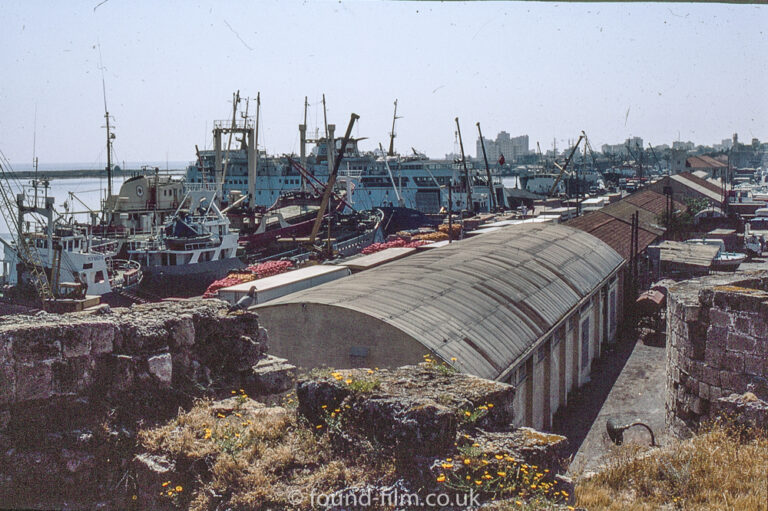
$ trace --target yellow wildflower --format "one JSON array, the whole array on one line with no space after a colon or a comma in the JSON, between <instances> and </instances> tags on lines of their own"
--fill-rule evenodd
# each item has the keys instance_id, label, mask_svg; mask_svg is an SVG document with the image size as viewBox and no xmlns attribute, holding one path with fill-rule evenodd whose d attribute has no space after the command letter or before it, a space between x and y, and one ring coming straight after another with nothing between
<instances>
[{"instance_id":1,"label":"yellow wildflower","mask_svg":"<svg viewBox=\"0 0 768 511\"><path fill-rule=\"evenodd\" d=\"M453 467L454 466L450 463L442 463L442 468L447 469L449 469Z\"/></svg>"},{"instance_id":2,"label":"yellow wildflower","mask_svg":"<svg viewBox=\"0 0 768 511\"><path fill-rule=\"evenodd\" d=\"M177 492L181 492L183 491L183 487L179 485L175 487L175 491Z\"/></svg>"},{"instance_id":3,"label":"yellow wildflower","mask_svg":"<svg viewBox=\"0 0 768 511\"><path fill-rule=\"evenodd\" d=\"M169 485L170 483L170 481L167 481L162 483L162 487L165 487Z\"/></svg>"},{"instance_id":4,"label":"yellow wildflower","mask_svg":"<svg viewBox=\"0 0 768 511\"><path fill-rule=\"evenodd\" d=\"M480 480L475 480L475 484L479 486L480 485L482 485L482 481Z\"/></svg>"},{"instance_id":5,"label":"yellow wildflower","mask_svg":"<svg viewBox=\"0 0 768 511\"><path fill-rule=\"evenodd\" d=\"M463 461L463 462L465 465L469 465L471 462L472 461L468 458L465 458Z\"/></svg>"},{"instance_id":6,"label":"yellow wildflower","mask_svg":"<svg viewBox=\"0 0 768 511\"><path fill-rule=\"evenodd\" d=\"M446 479L445 475L443 474L442 474L437 477L437 482L444 482Z\"/></svg>"},{"instance_id":7,"label":"yellow wildflower","mask_svg":"<svg viewBox=\"0 0 768 511\"><path fill-rule=\"evenodd\" d=\"M498 471L500 472L497 472L497 475L501 477L506 477L506 472L502 471Z\"/></svg>"}]
</instances>

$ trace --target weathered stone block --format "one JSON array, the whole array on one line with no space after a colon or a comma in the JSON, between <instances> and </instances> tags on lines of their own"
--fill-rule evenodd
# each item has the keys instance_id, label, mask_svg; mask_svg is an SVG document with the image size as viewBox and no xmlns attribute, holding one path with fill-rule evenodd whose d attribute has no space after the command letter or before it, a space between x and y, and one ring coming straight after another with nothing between
<instances>
[{"instance_id":1,"label":"weathered stone block","mask_svg":"<svg viewBox=\"0 0 768 511\"><path fill-rule=\"evenodd\" d=\"M138 368L138 361L131 356L127 355L114 355L109 360L107 375L109 381L115 389L123 391L128 389L134 384Z\"/></svg>"},{"instance_id":2,"label":"weathered stone block","mask_svg":"<svg viewBox=\"0 0 768 511\"><path fill-rule=\"evenodd\" d=\"M710 399L710 385L706 384L707 383L700 382L699 385L699 392L698 394L701 399L708 400Z\"/></svg>"},{"instance_id":3,"label":"weathered stone block","mask_svg":"<svg viewBox=\"0 0 768 511\"><path fill-rule=\"evenodd\" d=\"M721 369L731 372L741 373L744 372L744 354L737 352L728 352L722 357L722 362Z\"/></svg>"},{"instance_id":4,"label":"weathered stone block","mask_svg":"<svg viewBox=\"0 0 768 511\"><path fill-rule=\"evenodd\" d=\"M0 366L0 405L14 402L16 398L16 377L13 363L2 363Z\"/></svg>"},{"instance_id":5,"label":"weathered stone block","mask_svg":"<svg viewBox=\"0 0 768 511\"><path fill-rule=\"evenodd\" d=\"M715 348L725 348L728 336L728 329L725 327L719 327L711 326L707 331L707 342L708 346Z\"/></svg>"},{"instance_id":6,"label":"weathered stone block","mask_svg":"<svg viewBox=\"0 0 768 511\"><path fill-rule=\"evenodd\" d=\"M148 372L160 383L166 386L170 386L172 380L173 368L172 358L170 353L164 353L152 356L147 359Z\"/></svg>"},{"instance_id":7,"label":"weathered stone block","mask_svg":"<svg viewBox=\"0 0 768 511\"><path fill-rule=\"evenodd\" d=\"M744 371L748 374L766 377L768 377L768 359L762 356L752 355L745 355L744 360L745 366Z\"/></svg>"},{"instance_id":8,"label":"weathered stone block","mask_svg":"<svg viewBox=\"0 0 768 511\"><path fill-rule=\"evenodd\" d=\"M252 372L246 379L245 385L254 389L248 391L255 394L275 394L284 392L294 387L296 382L296 366L289 364L287 360L272 356L266 356L252 367Z\"/></svg>"},{"instance_id":9,"label":"weathered stone block","mask_svg":"<svg viewBox=\"0 0 768 511\"><path fill-rule=\"evenodd\" d=\"M18 363L15 365L16 387L16 400L21 401L37 399L47 399L51 397L55 394L55 390L53 382L53 371L52 366L56 359L39 361L36 363Z\"/></svg>"},{"instance_id":10,"label":"weathered stone block","mask_svg":"<svg viewBox=\"0 0 768 511\"><path fill-rule=\"evenodd\" d=\"M697 305L686 304L683 308L683 312L682 317L683 321L687 323L698 321L701 307Z\"/></svg>"},{"instance_id":11,"label":"weathered stone block","mask_svg":"<svg viewBox=\"0 0 768 511\"><path fill-rule=\"evenodd\" d=\"M176 317L169 327L171 337L176 345L181 346L192 346L195 342L195 330L193 320L191 315Z\"/></svg>"},{"instance_id":12,"label":"weathered stone block","mask_svg":"<svg viewBox=\"0 0 768 511\"><path fill-rule=\"evenodd\" d=\"M75 394L85 391L93 382L93 374L94 364L93 359L89 356L83 356L54 362L52 366L53 374L53 384L57 394Z\"/></svg>"},{"instance_id":13,"label":"weathered stone block","mask_svg":"<svg viewBox=\"0 0 768 511\"><path fill-rule=\"evenodd\" d=\"M727 349L735 351L753 351L755 348L755 341L752 337L745 335L732 332L727 333Z\"/></svg>"},{"instance_id":14,"label":"weathered stone block","mask_svg":"<svg viewBox=\"0 0 768 511\"><path fill-rule=\"evenodd\" d=\"M99 328L91 332L91 354L94 355L113 353L115 341L118 335L118 329L116 325L109 323L99 324Z\"/></svg>"},{"instance_id":15,"label":"weathered stone block","mask_svg":"<svg viewBox=\"0 0 768 511\"><path fill-rule=\"evenodd\" d=\"M733 315L719 309L714 308L709 310L709 319L710 325L716 327L720 327L727 328L731 327L733 320Z\"/></svg>"},{"instance_id":16,"label":"weathered stone block","mask_svg":"<svg viewBox=\"0 0 768 511\"><path fill-rule=\"evenodd\" d=\"M62 354L61 344L52 334L49 328L41 328L38 332L25 327L23 334L14 339L13 352L15 361L22 363L33 363L40 360L44 360L60 358Z\"/></svg>"},{"instance_id":17,"label":"weathered stone block","mask_svg":"<svg viewBox=\"0 0 768 511\"><path fill-rule=\"evenodd\" d=\"M721 373L719 369L714 367L706 366L701 380L709 385L714 386L719 386L721 383Z\"/></svg>"},{"instance_id":18,"label":"weathered stone block","mask_svg":"<svg viewBox=\"0 0 768 511\"><path fill-rule=\"evenodd\" d=\"M736 332L750 336L753 330L752 326L753 318L748 317L745 315L740 315L734 319L733 326Z\"/></svg>"},{"instance_id":19,"label":"weathered stone block","mask_svg":"<svg viewBox=\"0 0 768 511\"><path fill-rule=\"evenodd\" d=\"M724 355L724 351L720 348L713 348L708 346L705 351L704 358L705 363L710 366L718 368L722 366L722 360Z\"/></svg>"},{"instance_id":20,"label":"weathered stone block","mask_svg":"<svg viewBox=\"0 0 768 511\"><path fill-rule=\"evenodd\" d=\"M721 387L722 387L724 393L742 393L747 390L747 386L751 380L747 375L733 373L726 371L721 371L720 376Z\"/></svg>"}]
</instances>

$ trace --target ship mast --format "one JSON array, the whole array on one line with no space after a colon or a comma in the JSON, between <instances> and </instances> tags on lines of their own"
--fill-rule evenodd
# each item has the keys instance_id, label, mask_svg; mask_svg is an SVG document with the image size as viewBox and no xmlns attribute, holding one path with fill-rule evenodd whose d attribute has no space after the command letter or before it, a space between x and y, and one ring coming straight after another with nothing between
<instances>
[{"instance_id":1,"label":"ship mast","mask_svg":"<svg viewBox=\"0 0 768 511\"><path fill-rule=\"evenodd\" d=\"M112 141L115 137L114 133L111 132L110 117L107 107L105 85L104 79L102 76L103 92L105 113L106 125L106 133L107 141L106 139L107 161L106 169L107 175L107 197L112 196Z\"/></svg>"},{"instance_id":2,"label":"ship mast","mask_svg":"<svg viewBox=\"0 0 768 511\"><path fill-rule=\"evenodd\" d=\"M394 111L392 125L392 129L390 133L390 142L389 149L387 155L390 156L394 156L394 149L393 145L394 143L394 139L396 135L395 130L395 123L396 119L401 118L397 116L397 99L395 99L394 104Z\"/></svg>"},{"instance_id":3,"label":"ship mast","mask_svg":"<svg viewBox=\"0 0 768 511\"><path fill-rule=\"evenodd\" d=\"M478 121L476 124L478 129L485 165L490 197L490 204L492 209L496 210L496 200L494 187L488 163L488 161L480 124Z\"/></svg>"},{"instance_id":4,"label":"ship mast","mask_svg":"<svg viewBox=\"0 0 768 511\"><path fill-rule=\"evenodd\" d=\"M300 159L302 168L306 170L306 139L307 117L308 101L307 96L305 96L304 109L304 123L299 125L300 137ZM301 191L302 193L306 192L306 179L303 173L301 173Z\"/></svg>"},{"instance_id":5,"label":"ship mast","mask_svg":"<svg viewBox=\"0 0 768 511\"><path fill-rule=\"evenodd\" d=\"M468 212L472 212L474 208L473 209L472 196L472 189L471 189L469 172L466 164L466 160L463 147L463 143L461 134L460 129L458 116L455 120L457 127L459 141L461 154L461 158L463 166L467 197L467 202L466 206Z\"/></svg>"}]
</instances>

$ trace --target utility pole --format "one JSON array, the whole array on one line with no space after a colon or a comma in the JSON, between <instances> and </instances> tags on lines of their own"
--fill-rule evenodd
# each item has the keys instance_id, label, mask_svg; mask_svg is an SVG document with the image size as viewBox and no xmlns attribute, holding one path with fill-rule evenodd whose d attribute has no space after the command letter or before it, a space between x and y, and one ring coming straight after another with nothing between
<instances>
[{"instance_id":1,"label":"utility pole","mask_svg":"<svg viewBox=\"0 0 768 511\"><path fill-rule=\"evenodd\" d=\"M460 130L459 121L458 117L456 117L455 120L457 127L457 129L460 147L462 164L463 164L465 183L466 187L467 201L466 207L468 212L473 211L472 196L472 192L471 188L469 172L466 164L466 160L463 147L463 143Z\"/></svg>"},{"instance_id":2,"label":"utility pole","mask_svg":"<svg viewBox=\"0 0 768 511\"><path fill-rule=\"evenodd\" d=\"M479 121L476 123L478 130L483 154L487 177L488 184L491 203L490 203L492 210L496 210L496 202L495 191L491 175L489 168L487 156L481 129Z\"/></svg>"}]
</instances>

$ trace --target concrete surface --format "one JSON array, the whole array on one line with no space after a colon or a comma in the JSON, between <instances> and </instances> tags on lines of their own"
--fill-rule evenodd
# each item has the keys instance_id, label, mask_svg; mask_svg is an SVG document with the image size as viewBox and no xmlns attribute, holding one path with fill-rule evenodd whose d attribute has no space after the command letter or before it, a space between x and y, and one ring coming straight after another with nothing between
<instances>
[{"instance_id":1,"label":"concrete surface","mask_svg":"<svg viewBox=\"0 0 768 511\"><path fill-rule=\"evenodd\" d=\"M630 334L624 340L620 340L612 351L606 352L592 373L592 381L570 397L568 406L558 417L553 431L568 437L573 460L568 471L569 476L574 477L599 469L613 445L606 434L606 421L612 417L623 423L641 421L649 425L655 433L657 443L664 443L665 413L665 350L662 335L634 336ZM635 426L624 433L624 443L634 442L647 445L651 442L647 429Z\"/></svg>"}]
</instances>

